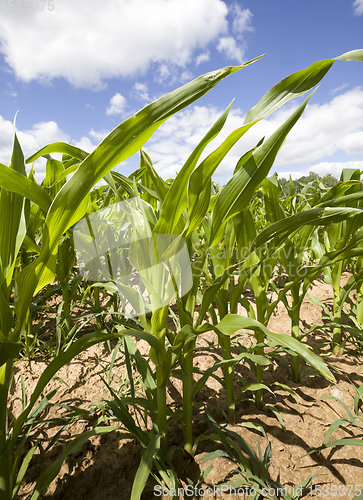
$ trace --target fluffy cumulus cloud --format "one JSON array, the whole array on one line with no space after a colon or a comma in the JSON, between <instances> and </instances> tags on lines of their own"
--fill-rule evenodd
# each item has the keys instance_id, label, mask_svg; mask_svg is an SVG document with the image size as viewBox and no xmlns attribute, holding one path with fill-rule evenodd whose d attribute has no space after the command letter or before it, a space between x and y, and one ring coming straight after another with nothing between
<instances>
[{"instance_id":1,"label":"fluffy cumulus cloud","mask_svg":"<svg viewBox=\"0 0 363 500\"><path fill-rule=\"evenodd\" d=\"M333 94L335 94L339 92L345 88L349 86L348 82L343 84L335 88L330 91Z\"/></svg>"},{"instance_id":2,"label":"fluffy cumulus cloud","mask_svg":"<svg viewBox=\"0 0 363 500\"><path fill-rule=\"evenodd\" d=\"M363 143L362 139L363 127L363 90L358 87L337 96L329 102L321 105L315 104L309 105L304 114L292 131L288 138L278 161L279 166L300 165L304 163L313 164L325 157L341 151L348 155L363 155Z\"/></svg>"},{"instance_id":3,"label":"fluffy cumulus cloud","mask_svg":"<svg viewBox=\"0 0 363 500\"><path fill-rule=\"evenodd\" d=\"M216 49L228 59L236 60L241 64L245 58L245 52L246 48L245 35L248 32L255 31L251 24L253 15L249 9L243 9L237 4L233 4L230 8L230 13L233 17L232 26L232 32L233 36L224 36L220 38Z\"/></svg>"},{"instance_id":4,"label":"fluffy cumulus cloud","mask_svg":"<svg viewBox=\"0 0 363 500\"><path fill-rule=\"evenodd\" d=\"M23 151L25 158L29 157L42 147L53 142L70 142L70 137L60 129L58 125L53 121L41 122L36 124L29 130L17 130L17 136ZM14 133L13 123L0 116L0 162L9 166L12 150ZM39 182L44 178L45 172L45 160L41 158L35 162L34 167L36 178ZM28 169L31 168L29 164Z\"/></svg>"},{"instance_id":5,"label":"fluffy cumulus cloud","mask_svg":"<svg viewBox=\"0 0 363 500\"><path fill-rule=\"evenodd\" d=\"M243 62L244 54L243 50L239 47L237 41L232 37L220 37L217 47L217 50L224 55L227 59L231 59L236 60L241 63Z\"/></svg>"},{"instance_id":6,"label":"fluffy cumulus cloud","mask_svg":"<svg viewBox=\"0 0 363 500\"><path fill-rule=\"evenodd\" d=\"M110 100L110 105L107 107L106 112L107 115L112 115L123 114L125 111L126 101L125 97L120 94L121 93L116 93Z\"/></svg>"},{"instance_id":7,"label":"fluffy cumulus cloud","mask_svg":"<svg viewBox=\"0 0 363 500\"><path fill-rule=\"evenodd\" d=\"M359 16L363 14L363 0L355 0L353 4L354 9L355 7L354 14L358 16Z\"/></svg>"},{"instance_id":8,"label":"fluffy cumulus cloud","mask_svg":"<svg viewBox=\"0 0 363 500\"><path fill-rule=\"evenodd\" d=\"M139 100L144 101L149 101L150 99L149 95L148 94L148 89L146 84L138 82L136 82L133 89L135 97Z\"/></svg>"},{"instance_id":9,"label":"fluffy cumulus cloud","mask_svg":"<svg viewBox=\"0 0 363 500\"><path fill-rule=\"evenodd\" d=\"M35 79L47 82L60 77L64 78L77 87L96 89L103 88L108 78L133 76L144 73L154 64L156 68L160 65L184 68L192 59L195 50L203 50L210 43L228 32L228 8L222 0L131 0L88 0L86 8L83 2L69 0L54 3L54 9L12 11L4 8L0 19L0 50L4 54L6 62L18 78L28 82ZM165 69L160 72L160 79L166 74ZM243 21L236 22L239 26Z\"/></svg>"},{"instance_id":10,"label":"fluffy cumulus cloud","mask_svg":"<svg viewBox=\"0 0 363 500\"><path fill-rule=\"evenodd\" d=\"M82 136L80 140L74 142L74 145L87 152L87 153L91 153L97 146L110 132L109 130L102 130L96 131L93 129L91 129L87 136Z\"/></svg>"},{"instance_id":11,"label":"fluffy cumulus cloud","mask_svg":"<svg viewBox=\"0 0 363 500\"><path fill-rule=\"evenodd\" d=\"M196 58L196 60L195 62L197 66L200 64L201 64L210 60L210 55L209 51L199 54Z\"/></svg>"},{"instance_id":12,"label":"fluffy cumulus cloud","mask_svg":"<svg viewBox=\"0 0 363 500\"><path fill-rule=\"evenodd\" d=\"M356 162L357 168L362 167L363 149L363 89L356 88L334 97L329 103L308 105L303 115L289 134L277 157L273 169L288 176L290 172L315 171L322 174L333 173L338 176L345 162L326 161L336 153L348 156L347 161L348 169ZM179 171L193 149L223 111L214 107L194 106L169 119L154 135L144 148L156 163L157 170L165 177L174 176L176 171ZM251 128L230 151L217 170L216 175L226 180L231 176L239 158L249 149L255 146L262 137L268 138L290 115L296 107L296 103L290 103ZM220 134L206 149L202 158L208 154L215 148L235 129L242 126L246 114L239 109L232 109L226 123Z\"/></svg>"},{"instance_id":13,"label":"fluffy cumulus cloud","mask_svg":"<svg viewBox=\"0 0 363 500\"><path fill-rule=\"evenodd\" d=\"M245 32L250 31L254 31L254 29L251 25L253 15L249 9L242 9L239 4L234 4L231 9L234 16L232 27L233 33L235 33L238 37L243 38Z\"/></svg>"}]
</instances>

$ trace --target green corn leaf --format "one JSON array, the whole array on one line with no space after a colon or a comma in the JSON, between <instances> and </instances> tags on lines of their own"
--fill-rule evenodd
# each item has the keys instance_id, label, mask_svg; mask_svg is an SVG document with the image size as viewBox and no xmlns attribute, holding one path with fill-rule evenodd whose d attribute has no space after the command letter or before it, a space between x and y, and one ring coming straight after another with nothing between
<instances>
[{"instance_id":1,"label":"green corn leaf","mask_svg":"<svg viewBox=\"0 0 363 500\"><path fill-rule=\"evenodd\" d=\"M326 445L329 438L334 431L339 427L343 425L351 423L346 419L344 418L340 418L334 422L333 423L329 428L325 436L323 441L323 445Z\"/></svg>"},{"instance_id":2,"label":"green corn leaf","mask_svg":"<svg viewBox=\"0 0 363 500\"><path fill-rule=\"evenodd\" d=\"M118 172L112 171L111 172L112 178L113 178L115 182L119 184L122 188L130 197L134 197L135 195L132 185L132 181Z\"/></svg>"},{"instance_id":3,"label":"green corn leaf","mask_svg":"<svg viewBox=\"0 0 363 500\"><path fill-rule=\"evenodd\" d=\"M117 418L137 441L139 441L145 448L148 444L149 436L146 432L142 431L138 425L137 426L133 417L129 412L122 401L123 400L118 399L116 395L110 386L108 386L109 389L116 401L107 401L108 404Z\"/></svg>"},{"instance_id":4,"label":"green corn leaf","mask_svg":"<svg viewBox=\"0 0 363 500\"><path fill-rule=\"evenodd\" d=\"M280 383L278 382L274 382L273 385L281 388L290 393L290 394L294 399L300 409L300 404L295 392L295 391L285 384Z\"/></svg>"},{"instance_id":5,"label":"green corn leaf","mask_svg":"<svg viewBox=\"0 0 363 500\"><path fill-rule=\"evenodd\" d=\"M46 171L46 175L42 185L50 195L51 199L53 199L59 191L62 186L65 182L64 178L63 180L58 180L64 172L65 169L63 163L50 157L51 156L47 155Z\"/></svg>"},{"instance_id":6,"label":"green corn leaf","mask_svg":"<svg viewBox=\"0 0 363 500\"><path fill-rule=\"evenodd\" d=\"M163 203L159 221L154 231L166 234L173 231L188 203L187 198L188 182L200 156L208 144L218 135L226 121L227 117L232 106L233 100L231 103L209 130L193 151L176 177Z\"/></svg>"},{"instance_id":7,"label":"green corn leaf","mask_svg":"<svg viewBox=\"0 0 363 500\"><path fill-rule=\"evenodd\" d=\"M159 199L159 200L163 202L169 190L169 188L165 181L158 175L153 166L150 157L141 149L140 168L146 167L148 173L152 180Z\"/></svg>"},{"instance_id":8,"label":"green corn leaf","mask_svg":"<svg viewBox=\"0 0 363 500\"><path fill-rule=\"evenodd\" d=\"M265 206L266 216L271 223L275 222L279 220L284 219L286 215L279 202L281 196L282 190L275 176L264 179L262 183L262 188L264 199Z\"/></svg>"},{"instance_id":9,"label":"green corn leaf","mask_svg":"<svg viewBox=\"0 0 363 500\"><path fill-rule=\"evenodd\" d=\"M105 175L103 179L106 182L113 193L115 197L115 200L118 202L122 201L123 198L120 196L116 188L116 185L113 177L111 174L111 172L109 172L109 173Z\"/></svg>"},{"instance_id":10,"label":"green corn leaf","mask_svg":"<svg viewBox=\"0 0 363 500\"><path fill-rule=\"evenodd\" d=\"M285 431L286 431L285 423L284 422L280 413L277 408L271 405L265 405L264 408L266 410L270 410L275 416L280 424L282 429Z\"/></svg>"},{"instance_id":11,"label":"green corn leaf","mask_svg":"<svg viewBox=\"0 0 363 500\"><path fill-rule=\"evenodd\" d=\"M221 162L230 150L247 131L252 127L255 121L242 127L232 132L223 143L198 166L190 177L188 192L188 206L190 222L190 226L188 229L188 234L196 228L204 217L209 205L211 190L211 177Z\"/></svg>"},{"instance_id":12,"label":"green corn leaf","mask_svg":"<svg viewBox=\"0 0 363 500\"><path fill-rule=\"evenodd\" d=\"M22 482L31 460L38 446L37 442L28 452L25 457L22 461L22 464L19 470L16 481L13 491L13 499L17 498L18 492L20 488Z\"/></svg>"},{"instance_id":13,"label":"green corn leaf","mask_svg":"<svg viewBox=\"0 0 363 500\"><path fill-rule=\"evenodd\" d=\"M203 457L199 459L201 461L212 460L216 458L224 457L230 459L231 459L230 455L224 451L222 450L216 450L214 451L209 453Z\"/></svg>"},{"instance_id":14,"label":"green corn leaf","mask_svg":"<svg viewBox=\"0 0 363 500\"><path fill-rule=\"evenodd\" d=\"M278 236L283 239L294 231L305 225L317 225L322 226L331 224L335 224L344 220L362 215L362 209L347 207L339 207L335 208L327 207L325 208L316 208L304 211L278 221L272 224L264 230L258 235L253 243L252 248L256 249L269 240Z\"/></svg>"},{"instance_id":15,"label":"green corn leaf","mask_svg":"<svg viewBox=\"0 0 363 500\"><path fill-rule=\"evenodd\" d=\"M0 332L0 368L8 359L18 358L21 347L21 343L16 342L12 342L8 339Z\"/></svg>"},{"instance_id":16,"label":"green corn leaf","mask_svg":"<svg viewBox=\"0 0 363 500\"><path fill-rule=\"evenodd\" d=\"M354 410L357 415L359 409L359 405L363 400L362 393L363 395L363 384L356 390L356 394L354 400Z\"/></svg>"},{"instance_id":17,"label":"green corn leaf","mask_svg":"<svg viewBox=\"0 0 363 500\"><path fill-rule=\"evenodd\" d=\"M272 394L273 394L273 392L266 384L260 383L254 383L244 386L241 390L241 392L253 391L257 391L262 389L266 390Z\"/></svg>"},{"instance_id":18,"label":"green corn leaf","mask_svg":"<svg viewBox=\"0 0 363 500\"><path fill-rule=\"evenodd\" d=\"M290 100L305 93L318 84L333 64L335 59L325 61L320 61L305 69L291 75L275 85L247 115L243 127L233 132L220 148L210 156L209 166L199 165L200 173L196 170L190 180L195 176L195 190L198 201L194 201L194 206L189 206L190 218L192 219L191 213L194 209L194 228L198 226L199 222L204 215L204 210L206 203L205 198L209 197L208 188L208 182L212 174L224 156L240 137L252 126L260 120L277 109ZM244 208L249 201L255 189L267 174L284 139L279 140L274 134L277 148L265 160L264 167L255 178L255 182L251 182L246 175L237 176L240 166L235 170L235 174L223 190L220 196L222 201L217 200L216 208L223 213L217 219L215 227L219 228L222 222ZM258 158L258 152L265 149L259 148L252 157L244 155L241 159L246 164L247 172L253 177L261 166L258 162L254 162L254 157ZM346 60L363 60L362 55L363 51L354 51L354 53L345 54L339 58ZM229 210L225 214L223 203L229 200ZM234 206L234 214L227 216L230 208ZM247 196L246 184L250 186L250 192ZM237 195L241 190L242 194L237 199Z\"/></svg>"},{"instance_id":19,"label":"green corn leaf","mask_svg":"<svg viewBox=\"0 0 363 500\"><path fill-rule=\"evenodd\" d=\"M274 162L276 156L286 137L302 114L312 94L311 94L283 124L257 149L249 159L236 173L228 182L220 193L214 208L213 223L210 241L212 246L221 239L224 223L244 209L250 201L255 190L267 175Z\"/></svg>"},{"instance_id":20,"label":"green corn leaf","mask_svg":"<svg viewBox=\"0 0 363 500\"><path fill-rule=\"evenodd\" d=\"M21 173L2 164L0 164L0 187L6 190L24 197L35 203L46 213L51 205L51 199L44 189Z\"/></svg>"},{"instance_id":21,"label":"green corn leaf","mask_svg":"<svg viewBox=\"0 0 363 500\"><path fill-rule=\"evenodd\" d=\"M234 314L230 314L225 316L218 325L214 327L215 330L226 335L232 335L237 331L241 329L253 330L255 331L262 330L267 337L278 345L291 350L303 358L329 381L335 382L335 378L328 368L324 361L318 356L314 354L305 346L295 339L287 335L274 333L255 320Z\"/></svg>"},{"instance_id":22,"label":"green corn leaf","mask_svg":"<svg viewBox=\"0 0 363 500\"><path fill-rule=\"evenodd\" d=\"M151 472L153 465L154 459L154 455L159 451L160 447L160 436L152 435L149 445L145 451L142 457L141 462L136 474L134 481L130 500L140 500L143 491L147 480Z\"/></svg>"},{"instance_id":23,"label":"green corn leaf","mask_svg":"<svg viewBox=\"0 0 363 500\"><path fill-rule=\"evenodd\" d=\"M29 253L34 253L38 255L40 253L40 249L39 248L33 240L27 235L24 237L23 244L23 249L24 249Z\"/></svg>"},{"instance_id":24,"label":"green corn leaf","mask_svg":"<svg viewBox=\"0 0 363 500\"><path fill-rule=\"evenodd\" d=\"M363 439L351 438L343 438L343 439L332 441L323 445L320 447L298 458L302 458L306 456L316 452L316 451L320 451L324 449L333 447L338 446L363 446Z\"/></svg>"},{"instance_id":25,"label":"green corn leaf","mask_svg":"<svg viewBox=\"0 0 363 500\"><path fill-rule=\"evenodd\" d=\"M164 345L156 336L149 333L143 331L133 330L123 330L123 335L130 335L145 340L156 352L161 353L165 350L165 346Z\"/></svg>"},{"instance_id":26,"label":"green corn leaf","mask_svg":"<svg viewBox=\"0 0 363 500\"><path fill-rule=\"evenodd\" d=\"M320 399L323 400L334 400L338 402L344 408L348 415L351 423L354 423L355 421L354 415L352 413L343 401L333 396L327 396Z\"/></svg>"},{"instance_id":27,"label":"green corn leaf","mask_svg":"<svg viewBox=\"0 0 363 500\"><path fill-rule=\"evenodd\" d=\"M242 426L247 428L250 429L260 432L265 438L268 442L268 439L265 431L262 425L257 423L251 422L242 422Z\"/></svg>"},{"instance_id":28,"label":"green corn leaf","mask_svg":"<svg viewBox=\"0 0 363 500\"><path fill-rule=\"evenodd\" d=\"M33 162L40 157L48 155L52 153L61 153L66 154L73 158L75 158L79 161L83 161L89 154L81 149L63 142L57 142L46 146L42 148L38 151L25 160L27 164Z\"/></svg>"},{"instance_id":29,"label":"green corn leaf","mask_svg":"<svg viewBox=\"0 0 363 500\"><path fill-rule=\"evenodd\" d=\"M363 192L357 192L359 193L354 193L336 198L337 199L331 199L330 201L326 201L323 203L319 203L318 206L321 207L327 207L344 206L344 204L346 204L358 201L362 199L363 197Z\"/></svg>"},{"instance_id":30,"label":"green corn leaf","mask_svg":"<svg viewBox=\"0 0 363 500\"><path fill-rule=\"evenodd\" d=\"M2 223L0 227L0 286L4 285L7 286L12 278L12 273L16 258L26 233L26 224L24 208L24 198L20 195L1 188L0 195L0 211L2 218ZM23 154L15 133L14 139L13 150L10 165L10 169L20 174L24 178L26 178L26 173Z\"/></svg>"},{"instance_id":31,"label":"green corn leaf","mask_svg":"<svg viewBox=\"0 0 363 500\"><path fill-rule=\"evenodd\" d=\"M258 104L254 106L246 116L245 124L266 115L266 108L268 108L270 114L274 111L290 100L308 91L319 83L332 66L336 60L349 61L363 61L363 50L359 49L342 54L342 55L335 58L316 62L309 67L299 71L287 77L276 85L260 100Z\"/></svg>"},{"instance_id":32,"label":"green corn leaf","mask_svg":"<svg viewBox=\"0 0 363 500\"><path fill-rule=\"evenodd\" d=\"M16 351L13 344L17 344L12 342L10 344L6 343L6 345L3 343L10 340L7 337L13 325L13 317L11 309L8 302L8 293L5 298L6 289L3 294L2 286L0 289L0 361L1 359L0 366L3 364L3 359L10 359L14 356L11 355L17 352Z\"/></svg>"},{"instance_id":33,"label":"green corn leaf","mask_svg":"<svg viewBox=\"0 0 363 500\"><path fill-rule=\"evenodd\" d=\"M13 325L13 316L9 304L11 289L11 284L18 254L27 231L27 223L29 211L29 203L22 195L0 188L0 211L2 218L0 230L0 329L2 337L0 338L1 344L0 350L2 360L9 359L15 354L19 352L16 345L12 344L4 343L4 339L9 336L10 331ZM23 153L15 133L9 172L17 174L24 179L26 179L26 172Z\"/></svg>"},{"instance_id":34,"label":"green corn leaf","mask_svg":"<svg viewBox=\"0 0 363 500\"><path fill-rule=\"evenodd\" d=\"M256 145L256 146L252 148L242 155L242 156L237 163L237 164L233 173L234 174L248 161L254 152L255 151L259 148L258 147L262 145L265 139L265 137L263 137Z\"/></svg>"},{"instance_id":35,"label":"green corn leaf","mask_svg":"<svg viewBox=\"0 0 363 500\"><path fill-rule=\"evenodd\" d=\"M193 386L192 397L192 401L201 389L202 390L210 376L221 367L227 366L231 366L236 365L245 357L243 353L235 358L230 359L226 360L221 360L215 363L209 368L203 372L203 374Z\"/></svg>"}]
</instances>

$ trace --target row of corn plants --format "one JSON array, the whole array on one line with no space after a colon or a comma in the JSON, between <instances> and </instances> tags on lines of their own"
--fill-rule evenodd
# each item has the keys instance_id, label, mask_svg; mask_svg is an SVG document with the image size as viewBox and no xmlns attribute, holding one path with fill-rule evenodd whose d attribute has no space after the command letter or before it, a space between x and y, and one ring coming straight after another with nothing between
<instances>
[{"instance_id":1,"label":"row of corn plants","mask_svg":"<svg viewBox=\"0 0 363 500\"><path fill-rule=\"evenodd\" d=\"M339 278L348 261L353 258L357 272L355 282L360 298L357 308L361 308L361 210L360 172L344 171L339 184L323 194L322 189L291 196L284 205L280 198L281 190L275 177L266 178L287 136L302 115L312 95L308 96L275 132L241 157L230 180L222 189L214 188L212 176L229 151L251 127L292 99L306 94L318 84L336 61L363 61L363 50L356 50L332 59L321 61L284 79L276 85L249 111L242 126L233 132L202 161L203 150L218 136L228 117L232 103L225 110L191 153L174 180L166 182L159 175L142 147L164 121L208 92L224 78L256 62L257 58L237 67L228 67L204 75L150 104L115 128L91 154L68 144L56 143L46 146L25 161L15 132L10 166L0 165L0 202L4 219L0 235L0 499L8 500L16 497L35 447L23 459L22 450L36 417L48 402L47 397L39 406L39 399L47 385L61 367L92 345L119 338L128 363L132 395L123 400L111 391L114 400L107 402L115 426L100 425L75 439L66 449L61 459L43 473L36 484L32 500L55 478L66 456L80 447L92 435L110 432L121 425L142 444L144 451L134 484L132 499L140 498L148 477L155 469L166 484L173 487L179 483L172 466L172 451L168 447L169 422L180 415L172 414L167 406L166 390L171 374L181 373L183 387L182 415L184 450L193 455L197 445L193 433L193 407L196 395L221 366L224 371L223 385L227 396L226 415L229 423L235 423L235 366L247 361L257 381L243 388L254 393L257 407L263 408L264 369L274 356L265 347L273 347L275 355L285 352L291 355L292 378L298 382L303 359L331 382L334 378L324 361L301 342L299 315L301 303L312 281L323 272L334 288L334 306L332 348L337 355L345 348L341 332L341 313L347 291L340 288ZM36 339L33 327L39 297L55 285L61 299L51 361L41 376L21 414L12 422L8 422L7 407L14 363L19 358L23 344L28 357ZM95 332L82 335L72 317L72 308L86 279L75 264L77 244L86 252L89 283L84 297L93 297L93 308L97 321ZM198 336L212 330L216 333L223 357L195 383L194 355ZM284 301L291 319L291 337L268 330L268 321L279 301ZM255 339L252 350L232 356L233 336L243 328ZM278 265L284 269L289 280L273 301L268 298L269 286ZM129 177L113 171L114 167L140 150L140 168ZM47 159L46 177L41 186L36 183L32 170L27 174L25 164L30 164L42 156ZM108 305L113 308L114 328L104 329L101 300L103 293L109 294ZM139 397L132 381L131 362L138 368L143 389L143 397ZM177 331L169 330L167 321L172 301L177 305ZM142 358L133 338L145 340L150 345L149 359ZM136 287L127 280L137 269L140 278ZM135 421L128 408L131 403L135 414L144 415L142 422ZM152 431L145 429L146 414L152 419ZM252 290L255 306L245 292L247 287ZM239 305L246 309L247 316L237 314ZM62 161L51 158L54 153L62 153ZM103 178L107 187L94 188ZM130 315L126 303L136 312ZM183 265L176 258L184 255Z\"/></svg>"}]
</instances>

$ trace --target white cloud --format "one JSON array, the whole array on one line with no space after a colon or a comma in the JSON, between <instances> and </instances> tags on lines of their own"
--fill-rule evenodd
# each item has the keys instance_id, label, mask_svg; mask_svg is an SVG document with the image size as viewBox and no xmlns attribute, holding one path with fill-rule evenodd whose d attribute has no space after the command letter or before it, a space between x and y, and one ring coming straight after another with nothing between
<instances>
[{"instance_id":1,"label":"white cloud","mask_svg":"<svg viewBox=\"0 0 363 500\"><path fill-rule=\"evenodd\" d=\"M322 177L326 176L330 174L339 180L342 170L346 168L363 170L363 161L348 161L346 162L321 162L310 166L306 168L294 171L278 171L278 176L288 179L291 174L292 179L298 179L303 176L308 176L310 172L318 173Z\"/></svg>"},{"instance_id":2,"label":"white cloud","mask_svg":"<svg viewBox=\"0 0 363 500\"><path fill-rule=\"evenodd\" d=\"M363 0L355 0L354 4L353 2L353 7L355 7L354 13L357 17L358 16L363 14Z\"/></svg>"},{"instance_id":3,"label":"white cloud","mask_svg":"<svg viewBox=\"0 0 363 500\"><path fill-rule=\"evenodd\" d=\"M351 132L346 135L340 139L337 143L338 148L344 150L346 154L353 156L363 154L363 130L359 131Z\"/></svg>"},{"instance_id":4,"label":"white cloud","mask_svg":"<svg viewBox=\"0 0 363 500\"><path fill-rule=\"evenodd\" d=\"M145 101L149 101L150 99L149 95L148 94L148 90L147 85L139 82L136 82L134 86L134 93L137 99Z\"/></svg>"},{"instance_id":5,"label":"white cloud","mask_svg":"<svg viewBox=\"0 0 363 500\"><path fill-rule=\"evenodd\" d=\"M9 97L11 97L16 98L17 96L17 92L13 91L5 91L5 94Z\"/></svg>"},{"instance_id":6,"label":"white cloud","mask_svg":"<svg viewBox=\"0 0 363 500\"><path fill-rule=\"evenodd\" d=\"M254 29L250 24L252 20L253 15L249 9L243 9L237 4L232 5L232 11L234 15L234 19L232 25L233 33L237 34L241 38L246 31L254 31Z\"/></svg>"},{"instance_id":7,"label":"white cloud","mask_svg":"<svg viewBox=\"0 0 363 500\"><path fill-rule=\"evenodd\" d=\"M35 79L44 82L50 82L55 78L64 78L77 87L99 89L104 87L106 79L144 74L155 64L155 71L160 64L173 65L183 68L193 57L194 50L206 49L207 45L228 31L228 9L225 2L221 0L130 0L88 0L86 9L83 2L70 0L63 0L55 4L54 11L43 10L13 11L3 8L0 20L0 49L7 63L15 74L17 78L28 82Z\"/></svg>"},{"instance_id":8,"label":"white cloud","mask_svg":"<svg viewBox=\"0 0 363 500\"><path fill-rule=\"evenodd\" d=\"M29 130L17 130L17 135L19 142L24 154L25 159L27 158L46 145L55 142L70 142L70 137L60 129L58 125L53 121L41 122L36 124ZM13 123L0 116L0 162L8 166L9 164L12 152L13 142ZM45 159L41 158L36 161L34 167L37 181L43 180L45 173ZM31 167L29 164L28 171Z\"/></svg>"},{"instance_id":9,"label":"white cloud","mask_svg":"<svg viewBox=\"0 0 363 500\"><path fill-rule=\"evenodd\" d=\"M0 116L0 162L6 165L8 165L10 161L12 147L13 139L13 123L8 120L4 120L4 118Z\"/></svg>"},{"instance_id":10,"label":"white cloud","mask_svg":"<svg viewBox=\"0 0 363 500\"><path fill-rule=\"evenodd\" d=\"M349 155L363 154L363 142L352 143L361 136L363 129L363 90L358 87L335 97L328 103L322 105L314 104L309 105L289 136L278 160L278 165L285 165L312 164L339 151Z\"/></svg>"},{"instance_id":11,"label":"white cloud","mask_svg":"<svg viewBox=\"0 0 363 500\"><path fill-rule=\"evenodd\" d=\"M335 171L326 173L336 173L344 163L334 163L333 155L337 153L352 156L346 162L349 167L350 162L360 161L363 157L363 90L358 87L335 97L327 104L309 104L305 112L290 133L278 154L273 169L277 171L311 171L318 165L326 164L326 157L331 157L329 166L335 165ZM194 106L182 111L165 122L145 146L145 150L157 164L156 169L165 177L173 176L182 166L194 148L221 113L223 111L214 107ZM263 136L267 138L286 120L298 105L291 103L251 128L230 151L217 170L216 175L221 176L226 180L230 177L240 157L249 149L256 145ZM224 127L215 140L206 148L202 158L218 147L228 134L244 124L245 113L239 109L232 110Z\"/></svg>"},{"instance_id":12,"label":"white cloud","mask_svg":"<svg viewBox=\"0 0 363 500\"><path fill-rule=\"evenodd\" d=\"M221 53L228 59L232 59L236 60L240 63L242 63L244 58L244 52L238 45L236 41L233 37L220 37L217 47L217 50Z\"/></svg>"},{"instance_id":13,"label":"white cloud","mask_svg":"<svg viewBox=\"0 0 363 500\"><path fill-rule=\"evenodd\" d=\"M162 83L164 81L171 75L171 73L167 65L165 64L161 64L157 71L158 75L157 77L155 74L155 79L158 83Z\"/></svg>"},{"instance_id":14,"label":"white cloud","mask_svg":"<svg viewBox=\"0 0 363 500\"><path fill-rule=\"evenodd\" d=\"M98 144L94 144L90 138L85 136L82 136L80 140L75 142L74 145L77 147L90 154L93 151L97 145Z\"/></svg>"},{"instance_id":15,"label":"white cloud","mask_svg":"<svg viewBox=\"0 0 363 500\"><path fill-rule=\"evenodd\" d=\"M193 75L190 71L186 70L182 72L179 78L180 81L182 82L186 82L190 81L194 78Z\"/></svg>"},{"instance_id":16,"label":"white cloud","mask_svg":"<svg viewBox=\"0 0 363 500\"><path fill-rule=\"evenodd\" d=\"M228 59L232 59L236 60L241 64L245 58L246 43L245 42L245 33L254 31L254 29L251 25L253 15L249 9L243 9L237 4L233 4L230 8L230 13L233 15L232 30L234 37L230 36L224 36L220 38L216 49Z\"/></svg>"},{"instance_id":17,"label":"white cloud","mask_svg":"<svg viewBox=\"0 0 363 500\"><path fill-rule=\"evenodd\" d=\"M345 88L349 86L348 82L343 84L335 88L330 91L333 94L335 94L339 92Z\"/></svg>"},{"instance_id":18,"label":"white cloud","mask_svg":"<svg viewBox=\"0 0 363 500\"><path fill-rule=\"evenodd\" d=\"M206 62L210 60L210 55L209 51L202 53L197 56L196 60L196 64L197 66L202 63Z\"/></svg>"},{"instance_id":19,"label":"white cloud","mask_svg":"<svg viewBox=\"0 0 363 500\"><path fill-rule=\"evenodd\" d=\"M110 115L123 114L125 110L126 102L126 98L119 93L116 93L110 100L110 105L106 110L106 115Z\"/></svg>"}]
</instances>

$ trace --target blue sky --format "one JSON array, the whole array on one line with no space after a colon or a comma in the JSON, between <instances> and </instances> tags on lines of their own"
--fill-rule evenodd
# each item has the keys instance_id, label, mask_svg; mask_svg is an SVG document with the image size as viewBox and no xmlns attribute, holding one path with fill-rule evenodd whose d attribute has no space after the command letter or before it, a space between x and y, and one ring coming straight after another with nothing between
<instances>
[{"instance_id":1,"label":"blue sky","mask_svg":"<svg viewBox=\"0 0 363 500\"><path fill-rule=\"evenodd\" d=\"M304 2L282 0L234 1L210 0L46 0L17 1L6 0L0 8L0 163L9 164L13 137L13 119L18 110L16 125L18 136L26 157L45 145L57 141L69 142L91 152L108 133L126 118L153 100L204 73L229 65L237 65L262 54L267 54L254 64L230 76L192 106L168 120L144 146L163 178L173 177L200 139L231 100L235 101L224 129L205 153L210 153L233 130L241 125L247 112L274 85L286 76L319 60L334 57L351 50L363 47L363 0L323 0ZM344 62L338 61L323 80L302 117L291 133L278 155L273 170L284 176L298 177L311 171L339 176L343 167L363 168L363 62ZM214 179L224 184L231 175L240 156L263 136L269 136L299 103L293 101L251 129L233 149L217 170ZM139 160L136 155L120 165L119 171L127 175L137 168ZM35 163L36 178L40 181L44 175L44 161Z\"/></svg>"}]
</instances>

